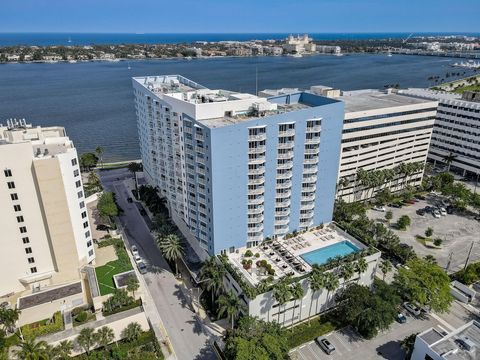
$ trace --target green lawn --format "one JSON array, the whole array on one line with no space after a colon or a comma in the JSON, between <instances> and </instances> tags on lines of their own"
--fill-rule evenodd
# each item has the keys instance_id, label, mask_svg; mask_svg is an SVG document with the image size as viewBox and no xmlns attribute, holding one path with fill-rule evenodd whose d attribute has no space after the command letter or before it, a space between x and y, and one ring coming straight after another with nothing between
<instances>
[{"instance_id":1,"label":"green lawn","mask_svg":"<svg viewBox=\"0 0 480 360\"><path fill-rule=\"evenodd\" d=\"M480 91L480 85L479 85L471 84L473 85L469 85L463 86L454 90L455 93L462 93L466 91Z\"/></svg>"},{"instance_id":2,"label":"green lawn","mask_svg":"<svg viewBox=\"0 0 480 360\"><path fill-rule=\"evenodd\" d=\"M115 288L115 285L113 280L113 276L120 273L128 271L133 269L133 268L130 262L127 263L118 259L117 260L108 262L107 264L95 268L98 283L101 295L105 295L113 292Z\"/></svg>"}]
</instances>

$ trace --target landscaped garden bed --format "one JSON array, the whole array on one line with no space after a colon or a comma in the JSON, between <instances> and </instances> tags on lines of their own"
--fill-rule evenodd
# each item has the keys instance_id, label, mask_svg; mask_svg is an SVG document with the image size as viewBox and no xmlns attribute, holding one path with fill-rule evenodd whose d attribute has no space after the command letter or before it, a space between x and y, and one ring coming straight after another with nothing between
<instances>
[{"instance_id":1,"label":"landscaped garden bed","mask_svg":"<svg viewBox=\"0 0 480 360\"><path fill-rule=\"evenodd\" d=\"M62 316L60 312L57 312L53 314L52 318L46 319L40 321L25 325L21 327L21 333L25 339L33 339L37 337L53 333L64 330L64 324Z\"/></svg>"}]
</instances>

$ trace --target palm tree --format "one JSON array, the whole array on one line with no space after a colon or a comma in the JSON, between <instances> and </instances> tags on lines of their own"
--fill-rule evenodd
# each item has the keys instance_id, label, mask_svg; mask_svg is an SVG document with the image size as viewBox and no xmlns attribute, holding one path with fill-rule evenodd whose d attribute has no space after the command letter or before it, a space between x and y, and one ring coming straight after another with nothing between
<instances>
[{"instance_id":1,"label":"palm tree","mask_svg":"<svg viewBox=\"0 0 480 360\"><path fill-rule=\"evenodd\" d=\"M239 298L231 291L221 295L217 301L219 306L218 316L225 314L231 319L231 324L232 330L234 327L234 320L241 312L245 310L245 306L241 302Z\"/></svg>"},{"instance_id":2,"label":"palm tree","mask_svg":"<svg viewBox=\"0 0 480 360\"><path fill-rule=\"evenodd\" d=\"M87 328L89 327L82 329L76 339L77 344L85 351L87 355L89 355L90 349L95 345L96 341L96 337L95 330L92 328Z\"/></svg>"},{"instance_id":3,"label":"palm tree","mask_svg":"<svg viewBox=\"0 0 480 360\"><path fill-rule=\"evenodd\" d=\"M326 274L325 272L325 282L324 286L327 291L327 308L331 300L329 298L330 292L335 291L339 286L339 279L337 275L331 272L327 272Z\"/></svg>"},{"instance_id":4,"label":"palm tree","mask_svg":"<svg viewBox=\"0 0 480 360\"><path fill-rule=\"evenodd\" d=\"M213 307L214 301L214 296L219 294L223 287L223 278L225 274L225 268L218 263L215 256L212 256L204 262L200 271L200 279L204 282L206 286L206 290L210 292L212 297L211 301Z\"/></svg>"},{"instance_id":5,"label":"palm tree","mask_svg":"<svg viewBox=\"0 0 480 360\"><path fill-rule=\"evenodd\" d=\"M98 156L100 160L101 166L103 169L103 156L104 150L101 146L97 146L95 150L96 155Z\"/></svg>"},{"instance_id":6,"label":"palm tree","mask_svg":"<svg viewBox=\"0 0 480 360\"><path fill-rule=\"evenodd\" d=\"M142 171L143 169L142 163L132 162L128 164L128 168L133 174L133 175L135 182L135 188L138 194L138 186L136 173Z\"/></svg>"},{"instance_id":7,"label":"palm tree","mask_svg":"<svg viewBox=\"0 0 480 360\"><path fill-rule=\"evenodd\" d=\"M299 282L297 282L291 286L291 292L294 302L294 304L292 314L292 327L293 325L295 312L296 304L297 300L302 300L304 296L304 290L302 286ZM300 316L301 318L301 311L302 305L300 305L299 317Z\"/></svg>"},{"instance_id":8,"label":"palm tree","mask_svg":"<svg viewBox=\"0 0 480 360\"><path fill-rule=\"evenodd\" d=\"M368 267L368 264L366 260L362 257L354 264L355 270L359 275L359 282L360 280L361 274L367 271Z\"/></svg>"},{"instance_id":9,"label":"palm tree","mask_svg":"<svg viewBox=\"0 0 480 360\"><path fill-rule=\"evenodd\" d=\"M126 289L128 292L132 292L134 299L135 297L135 290L136 292L139 288L139 282L136 276L131 276L127 279L127 283Z\"/></svg>"},{"instance_id":10,"label":"palm tree","mask_svg":"<svg viewBox=\"0 0 480 360\"><path fill-rule=\"evenodd\" d=\"M278 303L279 304L278 317L278 324L280 324L280 314L281 306L285 304L291 299L292 295L290 285L289 287L288 281L289 277L287 277L282 279L275 284L273 288L273 296Z\"/></svg>"},{"instance_id":11,"label":"palm tree","mask_svg":"<svg viewBox=\"0 0 480 360\"><path fill-rule=\"evenodd\" d=\"M48 344L44 341L35 341L35 339L26 339L19 344L19 349L14 351L15 355L20 359L25 360L49 360L50 357L48 351L47 346Z\"/></svg>"},{"instance_id":12,"label":"palm tree","mask_svg":"<svg viewBox=\"0 0 480 360\"><path fill-rule=\"evenodd\" d=\"M70 358L70 356L74 348L72 341L66 340L62 340L55 348L55 350L58 358L63 360L66 359Z\"/></svg>"},{"instance_id":13,"label":"palm tree","mask_svg":"<svg viewBox=\"0 0 480 360\"><path fill-rule=\"evenodd\" d=\"M321 272L315 268L314 269L311 276L310 277L310 288L312 292L312 296L310 305L309 314L309 322L310 324L311 316L311 311L313 300L315 293L323 288L324 288L325 282L325 277L324 273ZM318 298L317 296L316 313L318 310Z\"/></svg>"},{"instance_id":14,"label":"palm tree","mask_svg":"<svg viewBox=\"0 0 480 360\"><path fill-rule=\"evenodd\" d=\"M142 328L140 324L137 322L132 322L124 329L123 329L121 334L122 338L125 338L128 342L134 341L138 339L142 332Z\"/></svg>"},{"instance_id":15,"label":"palm tree","mask_svg":"<svg viewBox=\"0 0 480 360\"><path fill-rule=\"evenodd\" d=\"M17 309L9 309L1 308L0 311L0 324L4 327L6 331L12 333L15 329L15 325L18 320L21 311Z\"/></svg>"},{"instance_id":16,"label":"palm tree","mask_svg":"<svg viewBox=\"0 0 480 360\"><path fill-rule=\"evenodd\" d=\"M340 271L341 277L343 278L344 282L343 286L345 288L348 281L350 279L353 277L355 270L354 265L350 262L348 263L346 263L341 266Z\"/></svg>"},{"instance_id":17,"label":"palm tree","mask_svg":"<svg viewBox=\"0 0 480 360\"><path fill-rule=\"evenodd\" d=\"M384 260L380 265L380 269L383 275L383 281L385 281L386 274L392 270L393 268L392 263L388 260Z\"/></svg>"},{"instance_id":18,"label":"palm tree","mask_svg":"<svg viewBox=\"0 0 480 360\"><path fill-rule=\"evenodd\" d=\"M447 155L443 156L442 160L447 164L447 172L451 171L450 170L451 163L457 158L457 155L456 155L451 152Z\"/></svg>"},{"instance_id":19,"label":"palm tree","mask_svg":"<svg viewBox=\"0 0 480 360\"><path fill-rule=\"evenodd\" d=\"M178 274L177 260L182 257L184 253L184 249L182 244L178 236L174 234L170 234L165 237L160 239L157 243L158 246L166 260L171 261L169 262L174 262L175 266L175 274Z\"/></svg>"},{"instance_id":20,"label":"palm tree","mask_svg":"<svg viewBox=\"0 0 480 360\"><path fill-rule=\"evenodd\" d=\"M110 327L106 326L104 326L97 330L96 337L96 341L99 346L104 348L109 344L115 339L115 336L113 331Z\"/></svg>"}]
</instances>

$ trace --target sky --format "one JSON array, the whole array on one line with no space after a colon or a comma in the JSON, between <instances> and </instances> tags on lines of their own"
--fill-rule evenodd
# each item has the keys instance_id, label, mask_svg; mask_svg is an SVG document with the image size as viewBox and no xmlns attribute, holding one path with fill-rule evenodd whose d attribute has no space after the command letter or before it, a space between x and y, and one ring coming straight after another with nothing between
<instances>
[{"instance_id":1,"label":"sky","mask_svg":"<svg viewBox=\"0 0 480 360\"><path fill-rule=\"evenodd\" d=\"M480 0L234 0L57 0L0 0L0 32L81 32L130 33L277 33L293 32L328 33L341 32L345 33L356 32L480 32Z\"/></svg>"}]
</instances>

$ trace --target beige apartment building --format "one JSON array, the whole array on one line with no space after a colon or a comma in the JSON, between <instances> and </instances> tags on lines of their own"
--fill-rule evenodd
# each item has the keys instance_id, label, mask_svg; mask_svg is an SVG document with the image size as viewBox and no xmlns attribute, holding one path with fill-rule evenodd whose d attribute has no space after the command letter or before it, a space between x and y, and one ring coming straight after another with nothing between
<instances>
[{"instance_id":1,"label":"beige apartment building","mask_svg":"<svg viewBox=\"0 0 480 360\"><path fill-rule=\"evenodd\" d=\"M436 100L423 99L416 97L395 93L389 90L384 91L372 90L357 90L359 91L342 92L341 96L335 98L345 103L345 114L343 127L337 196L348 202L370 199L381 189L387 188L393 192L403 189L407 185L417 186L421 184L423 173L423 167L410 173L400 173L380 184L371 188L362 184L357 175L360 169L367 171L375 170L396 169L402 164L417 163L426 164L438 103Z\"/></svg>"},{"instance_id":2,"label":"beige apartment building","mask_svg":"<svg viewBox=\"0 0 480 360\"><path fill-rule=\"evenodd\" d=\"M78 304L82 301L84 289L81 272L81 267L94 261L95 256L84 196L83 188L76 149L62 127L33 127L22 121L9 120L6 127L0 124L0 271L2 275L0 283L0 297L16 303L23 310L44 304L46 298L51 303L61 300L60 296L68 299L75 298ZM39 297L31 294L45 294Z\"/></svg>"}]
</instances>

